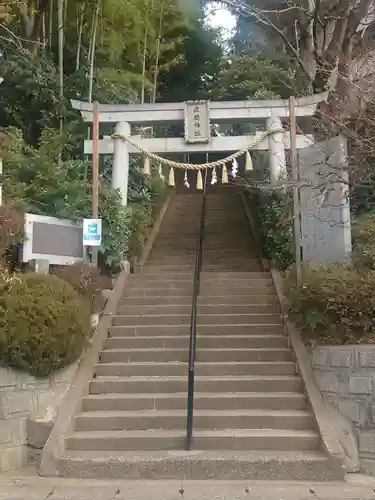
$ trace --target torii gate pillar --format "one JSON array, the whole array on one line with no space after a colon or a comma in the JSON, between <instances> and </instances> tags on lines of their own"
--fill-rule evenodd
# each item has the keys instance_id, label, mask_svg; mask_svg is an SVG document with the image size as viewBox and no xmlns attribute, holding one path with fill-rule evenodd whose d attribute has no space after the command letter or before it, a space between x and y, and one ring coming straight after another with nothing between
<instances>
[{"instance_id":1,"label":"torii gate pillar","mask_svg":"<svg viewBox=\"0 0 375 500\"><path fill-rule=\"evenodd\" d=\"M282 124L281 119L277 116L269 117L266 122L267 132L275 132L268 136L269 151L268 149L270 179L273 184L277 183L281 179L287 179L286 158L284 139L284 134L276 131L282 131Z\"/></svg>"},{"instance_id":2,"label":"torii gate pillar","mask_svg":"<svg viewBox=\"0 0 375 500\"><path fill-rule=\"evenodd\" d=\"M114 149L112 173L112 179L111 184L112 188L120 191L122 202L123 205L127 206L128 183L129 173L129 154L127 141L120 138L114 138ZM115 128L115 132L129 137L131 134L131 125L127 122L118 122Z\"/></svg>"}]
</instances>

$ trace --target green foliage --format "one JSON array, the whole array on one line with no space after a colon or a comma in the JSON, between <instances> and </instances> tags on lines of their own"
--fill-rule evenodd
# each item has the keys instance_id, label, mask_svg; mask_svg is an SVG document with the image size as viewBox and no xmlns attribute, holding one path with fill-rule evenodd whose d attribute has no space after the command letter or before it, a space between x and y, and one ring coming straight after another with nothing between
<instances>
[{"instance_id":1,"label":"green foliage","mask_svg":"<svg viewBox=\"0 0 375 500\"><path fill-rule=\"evenodd\" d=\"M5 365L28 372L36 376L48 376L53 372L70 364L79 358L87 344L87 340L91 333L90 312L88 305L71 286L55 276L46 276L38 274L31 273L23 275L0 281L0 360Z\"/></svg>"},{"instance_id":2,"label":"green foliage","mask_svg":"<svg viewBox=\"0 0 375 500\"><path fill-rule=\"evenodd\" d=\"M189 12L185 10L182 3L171 0L155 0L151 3L138 0L130 0L125 3L120 0L104 0L100 30L101 39L97 46L97 61L100 67L110 71L112 67L122 73L126 70L133 87L141 92L144 54L145 56L145 75L144 83L146 90L151 91L155 75L162 69L167 71L178 61L180 54L179 45L182 39L181 33L190 22ZM85 46L89 45L88 35L84 39ZM162 43L158 43L159 36Z\"/></svg>"},{"instance_id":3,"label":"green foliage","mask_svg":"<svg viewBox=\"0 0 375 500\"><path fill-rule=\"evenodd\" d=\"M78 221L91 216L91 195L90 164L80 160L67 159L59 164L56 160L56 149L59 143L59 137L55 131L47 130L42 133L38 148L34 148L26 143L17 130L11 129L8 135L8 141L3 145L2 154L7 166L4 177L4 195L7 200L18 199L23 200L27 210L33 213L58 217ZM110 187L106 179L102 180L99 193L99 215L102 219L103 229L103 242L102 247L106 266L116 266L125 255L130 255L130 248L136 246L136 242L144 239L145 228L152 224L153 209L154 205L164 199L166 195L165 185L155 178L145 178L139 167L133 165L131 170L129 196L130 204L126 207L122 206L120 193Z\"/></svg>"},{"instance_id":4,"label":"green foliage","mask_svg":"<svg viewBox=\"0 0 375 500\"><path fill-rule=\"evenodd\" d=\"M93 313L97 313L101 311L104 305L104 298L102 294L103 289L112 289L112 283L108 278L103 276L98 268L86 265L78 264L70 266L61 266L55 268L54 273L57 277L69 284L86 300L89 302L91 311Z\"/></svg>"},{"instance_id":5,"label":"green foliage","mask_svg":"<svg viewBox=\"0 0 375 500\"><path fill-rule=\"evenodd\" d=\"M290 197L281 192L274 191L272 192L258 192L251 197L256 226L260 239L261 250L264 257L282 270L286 269L294 262L293 241L292 223L290 215Z\"/></svg>"},{"instance_id":6,"label":"green foliage","mask_svg":"<svg viewBox=\"0 0 375 500\"><path fill-rule=\"evenodd\" d=\"M351 177L350 204L351 213L355 216L360 216L360 215L373 212L375 208L375 192L374 188L375 182L375 172L370 160L370 166L365 165L366 162L362 160L362 162L365 166L361 165L356 167L357 172L355 172L356 176L360 178L354 178L354 173ZM372 140L367 141L372 148L373 141ZM360 161L359 156L357 154L358 162Z\"/></svg>"},{"instance_id":7,"label":"green foliage","mask_svg":"<svg viewBox=\"0 0 375 500\"><path fill-rule=\"evenodd\" d=\"M141 0L131 0L125 3L121 0L102 0L97 29L92 99L104 103L127 103L138 102L143 98L147 102L162 94L162 101L170 92L179 100L184 100L174 89L183 90L187 75L192 75L192 84L188 87L194 92L210 74L207 53L215 46L214 59L218 65L222 51L212 38L206 36L206 30L202 19L198 20L189 5L171 0L154 0L148 3ZM12 15L5 20L3 27L5 31L1 41L1 75L4 79L0 87L0 127L14 126L21 129L27 142L35 146L44 128L59 128L60 117L64 120L64 125L80 118L72 109L68 99L89 100L90 57L96 0L85 0L67 3L64 26L63 71L63 97L61 97L58 64L57 2L46 1L41 8L35 9L34 0L29 0L25 4L33 3L33 7L24 11L29 13L25 19L17 5L10 7ZM12 39L12 32L17 34L17 42L5 47L5 40ZM23 33L24 26L31 27L34 21L36 30L29 34ZM46 34L48 39L46 49L39 43ZM43 25L53 29L42 35L41 30ZM194 46L192 55L190 40ZM168 75L176 67L176 73ZM81 37L79 27L82 20ZM186 99L194 97L186 95Z\"/></svg>"},{"instance_id":8,"label":"green foliage","mask_svg":"<svg viewBox=\"0 0 375 500\"><path fill-rule=\"evenodd\" d=\"M363 270L370 270L375 271L375 213L369 213L367 214L363 214L355 220L352 229L353 245L352 260L356 267Z\"/></svg>"},{"instance_id":9,"label":"green foliage","mask_svg":"<svg viewBox=\"0 0 375 500\"><path fill-rule=\"evenodd\" d=\"M16 55L8 58L3 68L2 75L4 79L0 87L0 105L1 127L14 126L20 128L25 138L31 143L35 143L44 128L53 127L58 127L60 116L69 117L73 116L72 110L69 110L68 103L59 97L58 86L58 73L52 61L44 57L34 60Z\"/></svg>"},{"instance_id":10,"label":"green foliage","mask_svg":"<svg viewBox=\"0 0 375 500\"><path fill-rule=\"evenodd\" d=\"M223 60L219 77L212 82L212 88L210 93L211 99L219 100L273 99L286 98L290 95L294 86L295 76L295 71L287 64L281 60L274 60L259 55L255 56L242 55L240 56L234 56L228 59Z\"/></svg>"},{"instance_id":11,"label":"green foliage","mask_svg":"<svg viewBox=\"0 0 375 500\"><path fill-rule=\"evenodd\" d=\"M315 270L305 271L302 285L298 288L290 275L287 280L286 299L290 315L303 330L308 340L320 343L345 343L375 342L375 312L375 214L364 214L354 221L352 265L346 265L337 263L323 266Z\"/></svg>"},{"instance_id":12,"label":"green foliage","mask_svg":"<svg viewBox=\"0 0 375 500\"><path fill-rule=\"evenodd\" d=\"M375 320L375 271L361 273L353 267L333 263L305 273L300 288L290 277L286 282L286 303L290 316L302 330L310 341L321 343L334 343L339 344L369 342L374 342Z\"/></svg>"},{"instance_id":13,"label":"green foliage","mask_svg":"<svg viewBox=\"0 0 375 500\"><path fill-rule=\"evenodd\" d=\"M3 68L2 75L4 79L0 87L0 125L4 127L14 126L22 130L22 134L28 144L36 146L42 134L46 129L59 129L60 117L64 120L65 135L60 139L63 143L67 141L66 135L71 135L73 131L79 130L77 113L72 109L69 99L87 100L88 83L87 79L88 67L84 65L78 71L66 76L65 81L65 96L61 98L59 92L59 76L55 62L48 54L34 60L16 54L7 58ZM93 98L100 102L113 103L129 103L137 101L137 92L131 87L131 83L124 76L120 76L117 70L107 71L99 69L95 72L93 86ZM69 138L77 140L80 136Z\"/></svg>"},{"instance_id":14,"label":"green foliage","mask_svg":"<svg viewBox=\"0 0 375 500\"><path fill-rule=\"evenodd\" d=\"M222 49L218 42L218 33L214 30L209 28L204 25L204 21L198 13L197 17L187 26L180 32L182 36L177 48L180 55L179 58L171 68L161 68L158 100L162 102L177 102L188 100L208 99L211 87L216 80L221 67L221 63Z\"/></svg>"}]
</instances>

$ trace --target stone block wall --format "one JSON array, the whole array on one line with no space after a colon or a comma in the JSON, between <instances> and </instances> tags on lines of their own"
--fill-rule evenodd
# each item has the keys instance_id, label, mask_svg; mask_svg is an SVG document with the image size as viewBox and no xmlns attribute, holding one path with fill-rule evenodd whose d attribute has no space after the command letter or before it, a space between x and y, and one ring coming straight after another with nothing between
<instances>
[{"instance_id":1,"label":"stone block wall","mask_svg":"<svg viewBox=\"0 0 375 500\"><path fill-rule=\"evenodd\" d=\"M352 423L357 433L361 464L365 472L375 474L375 345L353 345L349 346L323 346L315 347L312 351L312 364L316 382L325 400L333 406Z\"/></svg>"},{"instance_id":2,"label":"stone block wall","mask_svg":"<svg viewBox=\"0 0 375 500\"><path fill-rule=\"evenodd\" d=\"M8 368L0 367L0 471L8 471L23 467L27 464L28 448L28 420L32 419L36 423L39 419L43 422L51 421L55 418L61 401L69 387L77 369L78 362L46 379L38 379L28 374L16 371Z\"/></svg>"}]
</instances>

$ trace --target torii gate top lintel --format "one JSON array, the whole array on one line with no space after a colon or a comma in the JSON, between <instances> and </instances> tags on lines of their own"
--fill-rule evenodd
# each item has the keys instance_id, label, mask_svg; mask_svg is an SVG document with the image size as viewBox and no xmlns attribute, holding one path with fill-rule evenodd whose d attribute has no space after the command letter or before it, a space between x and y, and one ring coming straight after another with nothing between
<instances>
[{"instance_id":1,"label":"torii gate top lintel","mask_svg":"<svg viewBox=\"0 0 375 500\"><path fill-rule=\"evenodd\" d=\"M147 124L165 122L173 123L184 120L185 102L176 103L134 104L100 104L100 123L112 123L125 121L132 124ZM243 100L241 101L209 101L209 108L210 120L215 123L234 121L265 119L275 116L282 118L289 118L289 100ZM296 116L311 116L315 113L318 103L327 100L327 93L322 93L296 99ZM71 100L71 104L74 109L79 110L85 122L92 122L93 116L93 104L76 100Z\"/></svg>"}]
</instances>

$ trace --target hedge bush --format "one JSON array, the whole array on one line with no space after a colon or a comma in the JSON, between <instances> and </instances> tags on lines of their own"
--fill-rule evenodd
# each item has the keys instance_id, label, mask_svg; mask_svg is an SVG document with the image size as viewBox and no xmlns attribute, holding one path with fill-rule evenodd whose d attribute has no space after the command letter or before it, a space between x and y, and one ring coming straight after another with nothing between
<instances>
[{"instance_id":1,"label":"hedge bush","mask_svg":"<svg viewBox=\"0 0 375 500\"><path fill-rule=\"evenodd\" d=\"M353 267L340 264L330 264L305 273L301 286L297 287L293 279L286 279L286 305L291 317L301 329L308 340L319 343L348 344L348 343L375 342L375 271L361 272Z\"/></svg>"},{"instance_id":2,"label":"hedge bush","mask_svg":"<svg viewBox=\"0 0 375 500\"><path fill-rule=\"evenodd\" d=\"M72 266L56 267L54 270L54 274L58 277L71 285L90 305L90 309L93 314L101 311L104 305L104 298L102 292L105 289L112 289L112 282L108 277L102 276L99 269L88 265L77 264Z\"/></svg>"},{"instance_id":3,"label":"hedge bush","mask_svg":"<svg viewBox=\"0 0 375 500\"><path fill-rule=\"evenodd\" d=\"M34 273L13 276L9 279L0 281L0 361L5 365L28 372L36 376L47 376L53 372L77 360L86 346L88 337L91 333L90 310L87 304L71 286L55 276L47 276Z\"/></svg>"}]
</instances>

